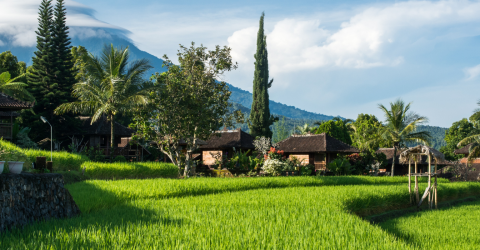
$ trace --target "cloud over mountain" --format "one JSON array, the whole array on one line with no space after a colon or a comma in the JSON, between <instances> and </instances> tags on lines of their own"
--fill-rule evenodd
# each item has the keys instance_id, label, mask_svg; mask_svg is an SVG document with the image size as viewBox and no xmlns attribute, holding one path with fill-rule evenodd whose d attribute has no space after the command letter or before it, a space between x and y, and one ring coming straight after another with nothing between
<instances>
[{"instance_id":1,"label":"cloud over mountain","mask_svg":"<svg viewBox=\"0 0 480 250\"><path fill-rule=\"evenodd\" d=\"M0 41L0 46L7 44L12 46L27 47L35 46L36 42L36 33L38 22L38 16L39 0L24 0L20 1L4 0L0 0L0 5L3 11L0 17L0 34L2 38ZM107 30L115 34L128 34L128 30L100 21L94 17L94 10L84 5L74 1L68 0L65 2L67 10L67 25L70 26L70 34L72 38L80 38L80 39L99 36L108 36ZM55 4L54 0L52 3Z\"/></svg>"}]
</instances>

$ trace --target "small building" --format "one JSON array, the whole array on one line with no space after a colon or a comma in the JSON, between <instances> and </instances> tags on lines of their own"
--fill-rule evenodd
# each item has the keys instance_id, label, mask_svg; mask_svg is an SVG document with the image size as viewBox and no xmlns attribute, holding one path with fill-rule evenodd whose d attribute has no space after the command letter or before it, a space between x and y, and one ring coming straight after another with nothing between
<instances>
[{"instance_id":1,"label":"small building","mask_svg":"<svg viewBox=\"0 0 480 250\"><path fill-rule=\"evenodd\" d=\"M471 145L473 144L469 144L453 152L457 155L463 155L464 157L459 160L460 165L461 164L467 164L468 166L469 172L467 176L467 180L472 181L476 181L480 180L480 158L475 158L469 161L468 160L469 153Z\"/></svg>"},{"instance_id":2,"label":"small building","mask_svg":"<svg viewBox=\"0 0 480 250\"><path fill-rule=\"evenodd\" d=\"M89 147L93 147L102 150L104 155L110 155L111 122L109 122L105 116L101 117L91 125L91 118L87 116L80 116L76 118L80 120L80 128L66 136L74 137L82 141L82 145ZM135 130L128 128L117 122L115 122L114 133L115 139L114 137L115 150L112 155L122 155L128 158L136 157L137 158L141 157L142 153L145 155L150 153L149 151L137 143L132 141L131 137Z\"/></svg>"},{"instance_id":3,"label":"small building","mask_svg":"<svg viewBox=\"0 0 480 250\"><path fill-rule=\"evenodd\" d=\"M215 159L212 155L217 155L222 158L225 154L229 158L234 155L235 151L247 152L249 149L251 153L255 148L253 142L255 138L251 135L245 132L239 128L235 130L227 130L217 131L211 135L210 139L206 141L205 145L200 146L199 148L201 155L201 159L204 165L210 166L215 165Z\"/></svg>"},{"instance_id":4,"label":"small building","mask_svg":"<svg viewBox=\"0 0 480 250\"><path fill-rule=\"evenodd\" d=\"M0 137L6 140L13 140L13 131L14 119L19 116L19 113L15 112L24 109L28 109L33 107L34 103L30 103L21 101L0 92Z\"/></svg>"},{"instance_id":5,"label":"small building","mask_svg":"<svg viewBox=\"0 0 480 250\"><path fill-rule=\"evenodd\" d=\"M406 150L404 149L397 149L395 160L395 166L394 175L400 175L400 176L408 174L408 163L401 163L399 160L400 154ZM375 153L382 153L386 155L387 160L387 164L384 169L381 169L380 172L390 172L391 174L391 169L394 157L393 156L394 152L394 148L379 148ZM421 159L417 164L417 166L419 173L424 173L428 171L428 157L424 154ZM444 160L437 163L439 169L451 164L451 162ZM439 154L444 155L431 147L432 152L434 150ZM412 169L414 165L412 162Z\"/></svg>"},{"instance_id":6,"label":"small building","mask_svg":"<svg viewBox=\"0 0 480 250\"><path fill-rule=\"evenodd\" d=\"M337 154L346 155L360 152L360 150L337 139L325 133L320 134L294 135L276 144L279 150L283 150L287 157L291 159L294 157L301 161L305 165L311 164L315 166L315 170L325 170L327 164L337 158Z\"/></svg>"}]
</instances>

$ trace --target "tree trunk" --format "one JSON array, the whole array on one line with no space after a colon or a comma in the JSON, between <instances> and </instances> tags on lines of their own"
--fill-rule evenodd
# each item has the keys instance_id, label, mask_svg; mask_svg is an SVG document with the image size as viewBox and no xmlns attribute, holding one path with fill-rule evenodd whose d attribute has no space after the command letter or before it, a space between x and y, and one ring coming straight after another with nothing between
<instances>
[{"instance_id":1,"label":"tree trunk","mask_svg":"<svg viewBox=\"0 0 480 250\"><path fill-rule=\"evenodd\" d=\"M186 177L187 177L190 171L191 167L191 151L189 150L187 150L186 154L185 167L183 176Z\"/></svg>"},{"instance_id":2,"label":"tree trunk","mask_svg":"<svg viewBox=\"0 0 480 250\"><path fill-rule=\"evenodd\" d=\"M394 152L392 161L391 176L392 177L394 177L395 161L396 157L397 146L398 145L394 144Z\"/></svg>"},{"instance_id":3,"label":"tree trunk","mask_svg":"<svg viewBox=\"0 0 480 250\"><path fill-rule=\"evenodd\" d=\"M114 143L115 141L114 121L114 115L110 115L111 125L111 140L110 145L111 143L110 152L110 157L112 163L113 161L113 159L115 147Z\"/></svg>"}]
</instances>

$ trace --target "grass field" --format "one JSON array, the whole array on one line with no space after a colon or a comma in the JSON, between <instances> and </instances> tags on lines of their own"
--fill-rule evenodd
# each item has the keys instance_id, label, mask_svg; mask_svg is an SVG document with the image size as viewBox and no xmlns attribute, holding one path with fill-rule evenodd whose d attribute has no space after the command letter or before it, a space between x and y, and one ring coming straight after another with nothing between
<instances>
[{"instance_id":1,"label":"grass field","mask_svg":"<svg viewBox=\"0 0 480 250\"><path fill-rule=\"evenodd\" d=\"M480 201L473 202L465 203L449 208L423 212L412 214L380 223L381 228L391 234L396 236L403 241L420 249L480 249L480 238L478 234L480 227Z\"/></svg>"},{"instance_id":2,"label":"grass field","mask_svg":"<svg viewBox=\"0 0 480 250\"><path fill-rule=\"evenodd\" d=\"M0 236L0 249L70 249L74 248L97 249L123 249L127 248L148 249L421 249L423 245L415 244L360 218L357 214L368 215L404 206L409 200L406 178L336 177L277 177L273 178L238 178L234 179L204 178L181 180L157 179L151 180L87 181L67 186L83 213L75 218L37 223L22 230L16 230ZM480 194L480 183L441 183L438 190L440 197L456 198ZM450 249L440 245L439 249Z\"/></svg>"},{"instance_id":3,"label":"grass field","mask_svg":"<svg viewBox=\"0 0 480 250\"><path fill-rule=\"evenodd\" d=\"M142 179L147 178L170 177L178 177L178 168L174 165L170 163L147 162L109 163L88 162L84 162L81 166L82 170L85 167L88 176L93 179L107 180L118 179Z\"/></svg>"},{"instance_id":4,"label":"grass field","mask_svg":"<svg viewBox=\"0 0 480 250\"><path fill-rule=\"evenodd\" d=\"M73 154L68 152L53 152L52 155L53 163L53 167L54 171L80 170L81 165L85 162L90 160L87 156L77 154ZM18 147L14 144L8 141L0 140L0 149L15 150L25 153L29 159L24 164L23 171L31 169L31 163L35 161L36 157L42 156L47 157L47 161L50 161L51 155L51 151L28 149L23 149Z\"/></svg>"}]
</instances>

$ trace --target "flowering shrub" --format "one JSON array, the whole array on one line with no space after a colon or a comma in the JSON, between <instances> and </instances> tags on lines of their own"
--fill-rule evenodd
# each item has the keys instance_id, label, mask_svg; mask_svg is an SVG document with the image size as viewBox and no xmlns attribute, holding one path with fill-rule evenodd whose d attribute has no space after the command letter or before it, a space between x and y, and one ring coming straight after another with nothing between
<instances>
[{"instance_id":1,"label":"flowering shrub","mask_svg":"<svg viewBox=\"0 0 480 250\"><path fill-rule=\"evenodd\" d=\"M287 166L287 164L283 162L278 159L268 159L264 161L263 169L264 173L268 175L276 176L280 175L281 171L283 171Z\"/></svg>"},{"instance_id":2,"label":"flowering shrub","mask_svg":"<svg viewBox=\"0 0 480 250\"><path fill-rule=\"evenodd\" d=\"M284 155L284 151L282 150L277 150L273 147L272 146L266 155L264 155L265 159L275 159L279 160L282 159L283 155Z\"/></svg>"}]
</instances>

